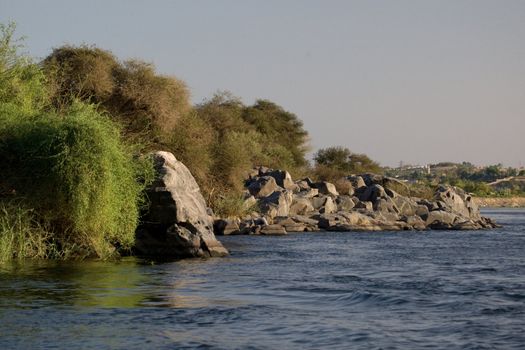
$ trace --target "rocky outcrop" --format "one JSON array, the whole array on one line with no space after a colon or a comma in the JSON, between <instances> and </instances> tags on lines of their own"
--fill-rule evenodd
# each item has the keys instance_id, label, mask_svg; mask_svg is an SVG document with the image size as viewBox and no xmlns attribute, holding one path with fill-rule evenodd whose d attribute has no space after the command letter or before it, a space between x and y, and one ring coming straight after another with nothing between
<instances>
[{"instance_id":1,"label":"rocky outcrop","mask_svg":"<svg viewBox=\"0 0 525 350\"><path fill-rule=\"evenodd\" d=\"M493 221L480 215L479 209L471 195L458 188L449 186L438 186L433 200L428 200L400 195L395 191L407 189L407 185L396 179L374 174L347 177L337 183L344 189L339 192L334 185L328 182L314 182L308 178L293 182L288 172L260 168L253 171L246 184L249 193L260 209L260 214L263 221L256 225L253 217L249 218L249 229L241 230L244 220L222 220L220 225L215 224L216 234L282 234L289 232L314 231L324 230L334 231L425 230L430 229L469 230L497 227Z\"/></svg>"},{"instance_id":2,"label":"rocky outcrop","mask_svg":"<svg viewBox=\"0 0 525 350\"><path fill-rule=\"evenodd\" d=\"M179 161L170 152L157 152L152 155L156 173L155 181L146 191L150 203L149 208L142 217L142 223L137 231L135 248L138 254L159 257L172 257L176 258L195 257L210 257L227 255L227 251L215 237L213 230L213 219L208 213L205 201L195 180L186 166Z\"/></svg>"}]
</instances>

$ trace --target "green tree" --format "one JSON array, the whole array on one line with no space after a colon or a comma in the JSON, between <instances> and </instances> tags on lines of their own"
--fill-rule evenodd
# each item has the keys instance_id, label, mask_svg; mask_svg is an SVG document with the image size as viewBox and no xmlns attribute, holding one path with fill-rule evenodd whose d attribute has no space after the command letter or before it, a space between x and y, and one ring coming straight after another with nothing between
<instances>
[{"instance_id":1,"label":"green tree","mask_svg":"<svg viewBox=\"0 0 525 350\"><path fill-rule=\"evenodd\" d=\"M303 125L302 121L294 114L285 110L280 106L270 101L261 99L256 101L254 105L244 109L243 114L243 119L253 126L260 133L266 137L266 144L271 145L280 145L290 152L293 162L293 167L304 167L307 163L305 156L308 149L307 144L308 138L308 134Z\"/></svg>"},{"instance_id":2,"label":"green tree","mask_svg":"<svg viewBox=\"0 0 525 350\"><path fill-rule=\"evenodd\" d=\"M379 164L368 157L367 155L354 153L347 148L338 146L321 149L314 155L314 159L316 167L323 167L336 170L347 175L353 173L355 174L368 172L373 173L382 173L383 171Z\"/></svg>"}]
</instances>

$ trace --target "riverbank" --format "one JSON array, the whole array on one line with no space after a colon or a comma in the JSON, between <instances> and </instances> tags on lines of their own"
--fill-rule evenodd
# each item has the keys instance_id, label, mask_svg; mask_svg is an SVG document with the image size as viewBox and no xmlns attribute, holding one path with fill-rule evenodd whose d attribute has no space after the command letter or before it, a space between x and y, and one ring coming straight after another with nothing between
<instances>
[{"instance_id":1,"label":"riverbank","mask_svg":"<svg viewBox=\"0 0 525 350\"><path fill-rule=\"evenodd\" d=\"M492 207L497 208L501 207L518 208L525 208L525 197L507 197L501 198L493 197L475 197L474 200L476 204L480 207Z\"/></svg>"}]
</instances>

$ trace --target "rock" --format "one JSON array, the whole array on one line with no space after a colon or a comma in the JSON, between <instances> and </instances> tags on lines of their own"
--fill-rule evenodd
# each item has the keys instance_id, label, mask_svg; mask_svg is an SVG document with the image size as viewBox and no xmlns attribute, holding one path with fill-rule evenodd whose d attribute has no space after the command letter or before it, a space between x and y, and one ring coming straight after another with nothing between
<instances>
[{"instance_id":1,"label":"rock","mask_svg":"<svg viewBox=\"0 0 525 350\"><path fill-rule=\"evenodd\" d=\"M318 222L317 220L304 216L299 215L295 215L291 217L295 222L304 224L305 225L308 227L311 226L317 226Z\"/></svg>"},{"instance_id":2,"label":"rock","mask_svg":"<svg viewBox=\"0 0 525 350\"><path fill-rule=\"evenodd\" d=\"M319 195L314 197L311 199L312 206L315 208L313 209L319 209L324 206L328 197L323 195Z\"/></svg>"},{"instance_id":3,"label":"rock","mask_svg":"<svg viewBox=\"0 0 525 350\"><path fill-rule=\"evenodd\" d=\"M268 176L263 176L252 180L248 187L249 193L256 197L265 197L281 189L278 185L274 177Z\"/></svg>"},{"instance_id":4,"label":"rock","mask_svg":"<svg viewBox=\"0 0 525 350\"><path fill-rule=\"evenodd\" d=\"M472 220L465 220L467 221L456 222L452 227L453 230L477 230L483 228L480 224L475 222Z\"/></svg>"},{"instance_id":5,"label":"rock","mask_svg":"<svg viewBox=\"0 0 525 350\"><path fill-rule=\"evenodd\" d=\"M323 181L323 182L314 183L312 187L317 188L320 194L322 194L334 196L338 196L339 194L336 189L335 185L331 183Z\"/></svg>"},{"instance_id":6,"label":"rock","mask_svg":"<svg viewBox=\"0 0 525 350\"><path fill-rule=\"evenodd\" d=\"M250 178L246 183L250 193L246 197L246 207L258 204L269 225L256 225L250 220L258 215L246 216L238 228L240 233L255 233L267 226L273 226L265 230L282 230L271 225L282 225L287 232L316 230L320 228L330 230L406 230L413 229L422 230L427 228L442 229L469 229L494 227L495 223L479 216L479 209L470 195L459 189L448 186L440 186L433 201L408 197L396 192L409 193L407 185L397 179L375 174L353 175L336 181L337 186L328 182L313 183L309 177L294 183L289 173L281 170L273 170L262 167L250 174ZM235 225L226 226L226 232L237 233ZM304 222L304 218L315 222ZM294 220L297 215L302 221Z\"/></svg>"},{"instance_id":7,"label":"rock","mask_svg":"<svg viewBox=\"0 0 525 350\"><path fill-rule=\"evenodd\" d=\"M258 169L258 176L265 176L270 170L269 168L262 166L261 165Z\"/></svg>"},{"instance_id":8,"label":"rock","mask_svg":"<svg viewBox=\"0 0 525 350\"><path fill-rule=\"evenodd\" d=\"M280 220L276 220L276 223L284 227L287 233L288 232L304 232L306 228L305 224L300 222L296 222L293 218L287 217L282 218L278 219Z\"/></svg>"},{"instance_id":9,"label":"rock","mask_svg":"<svg viewBox=\"0 0 525 350\"><path fill-rule=\"evenodd\" d=\"M303 190L296 194L299 196L305 198L312 198L319 195L319 190L315 188L310 188L307 190Z\"/></svg>"},{"instance_id":10,"label":"rock","mask_svg":"<svg viewBox=\"0 0 525 350\"><path fill-rule=\"evenodd\" d=\"M215 221L213 226L214 228L214 233L217 235L228 235L239 234L240 232L240 228L238 220L219 219Z\"/></svg>"},{"instance_id":11,"label":"rock","mask_svg":"<svg viewBox=\"0 0 525 350\"><path fill-rule=\"evenodd\" d=\"M288 216L290 211L290 207L293 201L293 193L285 190L286 191L276 191L267 197L261 199L261 206L262 212L270 217L281 216Z\"/></svg>"},{"instance_id":12,"label":"rock","mask_svg":"<svg viewBox=\"0 0 525 350\"><path fill-rule=\"evenodd\" d=\"M326 215L321 215L318 220L318 224L319 228L328 230L332 229L338 225L342 224L346 224L348 223L345 218L339 215L335 214L324 214Z\"/></svg>"},{"instance_id":13,"label":"rock","mask_svg":"<svg viewBox=\"0 0 525 350\"><path fill-rule=\"evenodd\" d=\"M364 174L360 176L363 178L363 179L367 187L369 187L373 185L380 185L383 187L384 182L384 178L382 175L374 174Z\"/></svg>"},{"instance_id":14,"label":"rock","mask_svg":"<svg viewBox=\"0 0 525 350\"><path fill-rule=\"evenodd\" d=\"M429 213L429 210L427 206L425 205L420 205L422 204L418 205L417 205L415 209L415 215L419 216L424 221L426 221L428 217Z\"/></svg>"},{"instance_id":15,"label":"rock","mask_svg":"<svg viewBox=\"0 0 525 350\"><path fill-rule=\"evenodd\" d=\"M366 186L365 182L361 176L348 176L347 179L351 182L352 186L355 190L366 187Z\"/></svg>"},{"instance_id":16,"label":"rock","mask_svg":"<svg viewBox=\"0 0 525 350\"><path fill-rule=\"evenodd\" d=\"M367 201L374 202L379 198L385 198L387 197L386 193L384 189L381 185L375 184L368 186L364 191L360 191L356 193L360 200L363 201Z\"/></svg>"},{"instance_id":17,"label":"rock","mask_svg":"<svg viewBox=\"0 0 525 350\"><path fill-rule=\"evenodd\" d=\"M285 229L282 225L276 224L273 224L265 226L260 230L260 234L265 235L286 235L287 233Z\"/></svg>"},{"instance_id":18,"label":"rock","mask_svg":"<svg viewBox=\"0 0 525 350\"><path fill-rule=\"evenodd\" d=\"M425 230L426 228L426 223L420 216L414 215L411 216L406 216L402 217L402 221L406 222L410 227L416 230Z\"/></svg>"},{"instance_id":19,"label":"rock","mask_svg":"<svg viewBox=\"0 0 525 350\"><path fill-rule=\"evenodd\" d=\"M292 190L295 185L290 174L286 171L278 170L274 170L266 173L267 176L270 176L274 178L278 186L279 186L285 189Z\"/></svg>"},{"instance_id":20,"label":"rock","mask_svg":"<svg viewBox=\"0 0 525 350\"><path fill-rule=\"evenodd\" d=\"M324 213L328 214L337 212L337 207L331 197L326 197L326 198L325 202L320 210L320 213Z\"/></svg>"},{"instance_id":21,"label":"rock","mask_svg":"<svg viewBox=\"0 0 525 350\"><path fill-rule=\"evenodd\" d=\"M213 232L213 224L212 217L208 214L205 201L195 180L185 165L180 162L169 152L157 152L152 155L156 173L156 179L146 191L150 204L149 209L142 217L142 223L137 231L135 249L138 254L160 257L196 257L225 256L228 252L216 238Z\"/></svg>"},{"instance_id":22,"label":"rock","mask_svg":"<svg viewBox=\"0 0 525 350\"><path fill-rule=\"evenodd\" d=\"M436 210L430 212L426 221L427 226L433 229L449 229L453 227L454 223L458 217L457 215L452 213L441 210Z\"/></svg>"},{"instance_id":23,"label":"rock","mask_svg":"<svg viewBox=\"0 0 525 350\"><path fill-rule=\"evenodd\" d=\"M373 204L373 209L381 213L399 213L399 209L398 209L393 201L390 197L385 197L387 198L378 198Z\"/></svg>"},{"instance_id":24,"label":"rock","mask_svg":"<svg viewBox=\"0 0 525 350\"><path fill-rule=\"evenodd\" d=\"M367 211L373 211L373 203L369 201L358 201L355 205L355 207L353 208L360 209L364 209Z\"/></svg>"},{"instance_id":25,"label":"rock","mask_svg":"<svg viewBox=\"0 0 525 350\"><path fill-rule=\"evenodd\" d=\"M296 196L293 199L292 205L290 207L289 214L292 215L298 215L296 214L302 215L306 214L315 210L315 209L312 205L311 201L309 199Z\"/></svg>"},{"instance_id":26,"label":"rock","mask_svg":"<svg viewBox=\"0 0 525 350\"><path fill-rule=\"evenodd\" d=\"M458 214L469 218L471 214L464 200L462 199L466 197L465 192L455 187L440 185L436 191L434 198L438 203L442 209L447 209Z\"/></svg>"},{"instance_id":27,"label":"rock","mask_svg":"<svg viewBox=\"0 0 525 350\"><path fill-rule=\"evenodd\" d=\"M385 177L384 176L382 185L389 196L394 197L389 194L392 193L397 194L396 191L403 191L403 193L410 193L409 188L407 184L395 178L389 177Z\"/></svg>"},{"instance_id":28,"label":"rock","mask_svg":"<svg viewBox=\"0 0 525 350\"><path fill-rule=\"evenodd\" d=\"M400 215L412 216L416 214L416 211L418 207L418 204L412 199L408 197L401 196L394 192L394 196L389 196L396 207Z\"/></svg>"},{"instance_id":29,"label":"rock","mask_svg":"<svg viewBox=\"0 0 525 350\"><path fill-rule=\"evenodd\" d=\"M349 211L355 207L355 203L350 196L344 196L344 195L336 198L336 202L338 211Z\"/></svg>"},{"instance_id":30,"label":"rock","mask_svg":"<svg viewBox=\"0 0 525 350\"><path fill-rule=\"evenodd\" d=\"M310 190L310 187L308 182L304 180L300 180L296 182L296 185L299 187L300 191L306 191Z\"/></svg>"}]
</instances>

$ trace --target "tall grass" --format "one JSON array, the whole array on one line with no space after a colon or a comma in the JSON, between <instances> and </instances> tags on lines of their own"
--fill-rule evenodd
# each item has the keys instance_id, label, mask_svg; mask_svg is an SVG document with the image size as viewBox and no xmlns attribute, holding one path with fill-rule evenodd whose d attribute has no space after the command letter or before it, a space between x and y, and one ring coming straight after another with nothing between
<instances>
[{"instance_id":1,"label":"tall grass","mask_svg":"<svg viewBox=\"0 0 525 350\"><path fill-rule=\"evenodd\" d=\"M136 180L139 176L139 163L133 159L131 151L121 141L118 127L107 118L97 113L94 107L77 103L65 115L48 114L24 115L7 106L0 106L0 157L3 176L0 182L0 200L3 206L1 238L0 236L1 252L15 251L18 258L51 256L54 249L72 256L95 256L104 259L133 246L144 184ZM4 204L13 200L17 201L18 208ZM19 245L28 246L21 249L12 249Z\"/></svg>"}]
</instances>

